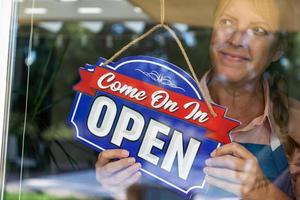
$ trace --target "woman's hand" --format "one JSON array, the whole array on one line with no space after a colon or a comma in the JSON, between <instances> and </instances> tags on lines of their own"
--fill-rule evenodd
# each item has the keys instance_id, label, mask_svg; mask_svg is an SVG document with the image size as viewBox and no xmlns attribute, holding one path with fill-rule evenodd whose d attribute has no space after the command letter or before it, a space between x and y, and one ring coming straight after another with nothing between
<instances>
[{"instance_id":1,"label":"woman's hand","mask_svg":"<svg viewBox=\"0 0 300 200\"><path fill-rule=\"evenodd\" d=\"M264 175L255 156L244 147L236 143L230 143L219 148L215 150L211 153L212 158L206 160L207 167L204 168L204 172L207 176L206 181L210 184L235 194L239 196L244 199L269 199L265 197L267 197L269 193L269 186L271 184Z\"/></svg>"},{"instance_id":2,"label":"woman's hand","mask_svg":"<svg viewBox=\"0 0 300 200\"><path fill-rule=\"evenodd\" d=\"M117 149L112 150L108 150L104 151L99 154L98 159L95 166L96 170L96 178L99 183L101 183L104 188L112 192L116 192L120 193L123 189L123 192L126 188L135 183L140 179L141 175L139 171L141 167L141 163L136 163L135 159L129 156L129 152L125 150Z\"/></svg>"}]
</instances>

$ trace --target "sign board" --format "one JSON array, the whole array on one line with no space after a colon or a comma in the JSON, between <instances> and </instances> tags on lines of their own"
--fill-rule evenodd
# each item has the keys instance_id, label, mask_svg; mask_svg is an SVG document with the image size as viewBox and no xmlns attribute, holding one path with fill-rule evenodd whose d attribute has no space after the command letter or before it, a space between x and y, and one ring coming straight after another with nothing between
<instances>
[{"instance_id":1,"label":"sign board","mask_svg":"<svg viewBox=\"0 0 300 200\"><path fill-rule=\"evenodd\" d=\"M238 126L239 122L226 117L226 108L213 104L213 109L217 114L217 118L211 115L195 82L188 74L178 67L165 61L156 58L143 56L126 57L102 68L105 59L101 58L95 65L88 65L80 69L81 81L74 88L77 92L69 118L69 122L73 125L76 134L76 138L93 148L99 151L118 148L127 149L132 157L142 164L142 172L177 191L188 194L196 190L203 190L205 185L205 175L202 170L205 165L204 161L209 158L211 152L223 143L230 143L229 133L232 129Z\"/></svg>"}]
</instances>

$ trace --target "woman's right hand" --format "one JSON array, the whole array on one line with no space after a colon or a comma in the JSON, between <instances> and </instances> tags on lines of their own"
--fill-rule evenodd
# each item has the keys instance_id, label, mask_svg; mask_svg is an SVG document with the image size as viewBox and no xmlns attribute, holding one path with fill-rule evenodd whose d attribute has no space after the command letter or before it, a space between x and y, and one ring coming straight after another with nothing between
<instances>
[{"instance_id":1,"label":"woman's right hand","mask_svg":"<svg viewBox=\"0 0 300 200\"><path fill-rule=\"evenodd\" d=\"M96 178L99 183L106 189L112 192L120 192L120 189L126 189L131 185L135 183L140 179L141 175L139 171L141 167L141 164L136 162L135 158L129 157L129 153L127 150L117 149L107 150L102 152L98 155L98 159L95 166L96 170Z\"/></svg>"}]
</instances>

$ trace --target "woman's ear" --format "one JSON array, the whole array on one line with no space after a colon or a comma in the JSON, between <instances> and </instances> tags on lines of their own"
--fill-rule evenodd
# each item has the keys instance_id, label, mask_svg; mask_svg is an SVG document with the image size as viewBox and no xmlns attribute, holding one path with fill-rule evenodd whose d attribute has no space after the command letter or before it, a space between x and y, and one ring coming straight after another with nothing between
<instances>
[{"instance_id":1,"label":"woman's ear","mask_svg":"<svg viewBox=\"0 0 300 200\"><path fill-rule=\"evenodd\" d=\"M272 62L276 62L277 61L283 56L284 52L282 48L280 47L282 46L278 47L275 53L272 58Z\"/></svg>"},{"instance_id":2,"label":"woman's ear","mask_svg":"<svg viewBox=\"0 0 300 200\"><path fill-rule=\"evenodd\" d=\"M287 46L287 41L286 41L283 33L280 33L278 37L278 41L276 51L275 51L273 56L272 58L272 62L276 62L277 61L283 56Z\"/></svg>"}]
</instances>

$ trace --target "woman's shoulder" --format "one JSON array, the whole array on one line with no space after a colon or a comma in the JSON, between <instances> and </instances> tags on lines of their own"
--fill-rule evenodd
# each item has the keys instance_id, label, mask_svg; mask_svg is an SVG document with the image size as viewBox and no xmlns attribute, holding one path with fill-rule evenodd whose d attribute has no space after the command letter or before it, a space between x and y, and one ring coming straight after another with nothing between
<instances>
[{"instance_id":1,"label":"woman's shoulder","mask_svg":"<svg viewBox=\"0 0 300 200\"><path fill-rule=\"evenodd\" d=\"M294 98L289 98L289 107L292 109L296 109L300 110L300 101Z\"/></svg>"},{"instance_id":2,"label":"woman's shoulder","mask_svg":"<svg viewBox=\"0 0 300 200\"><path fill-rule=\"evenodd\" d=\"M293 98L289 98L289 133L292 138L299 144L300 144L300 101Z\"/></svg>"}]
</instances>

